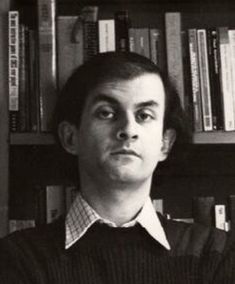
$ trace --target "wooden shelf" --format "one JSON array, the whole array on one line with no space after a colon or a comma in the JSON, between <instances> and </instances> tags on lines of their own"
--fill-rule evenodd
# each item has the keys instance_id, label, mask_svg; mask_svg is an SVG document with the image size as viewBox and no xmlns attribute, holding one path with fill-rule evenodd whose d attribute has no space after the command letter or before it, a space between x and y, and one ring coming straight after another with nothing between
<instances>
[{"instance_id":1,"label":"wooden shelf","mask_svg":"<svg viewBox=\"0 0 235 284\"><path fill-rule=\"evenodd\" d=\"M11 133L10 138L10 144L13 145L51 145L55 143L55 140L52 134L48 133ZM193 144L235 144L235 131L229 132L217 131L219 132L208 132L194 133L193 136Z\"/></svg>"},{"instance_id":2,"label":"wooden shelf","mask_svg":"<svg viewBox=\"0 0 235 284\"><path fill-rule=\"evenodd\" d=\"M49 133L11 133L10 136L10 144L13 145L51 145L55 143L55 141L53 135Z\"/></svg>"},{"instance_id":3,"label":"wooden shelf","mask_svg":"<svg viewBox=\"0 0 235 284\"><path fill-rule=\"evenodd\" d=\"M205 132L198 133L194 133L193 138L193 144L235 144L235 131L227 132L222 131L219 131L215 132L209 132L205 133Z\"/></svg>"}]
</instances>

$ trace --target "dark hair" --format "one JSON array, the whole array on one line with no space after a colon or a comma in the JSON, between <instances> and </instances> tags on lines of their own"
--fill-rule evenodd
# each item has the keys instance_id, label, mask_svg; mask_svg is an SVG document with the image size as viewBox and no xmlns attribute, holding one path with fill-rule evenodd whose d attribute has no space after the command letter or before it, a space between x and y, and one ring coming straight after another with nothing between
<instances>
[{"instance_id":1,"label":"dark hair","mask_svg":"<svg viewBox=\"0 0 235 284\"><path fill-rule=\"evenodd\" d=\"M161 79L165 88L166 104L164 119L164 130L171 128L176 129L178 140L184 140L190 136L187 121L180 103L179 97L173 86L166 75L160 71L158 67L150 60L138 54L129 52L108 52L106 53L101 53L95 56L90 60L86 62L75 70L66 83L60 93L57 102L54 119L54 129L56 134L59 123L65 120L79 127L81 117L89 92L102 83L126 80L130 80L147 73L158 75Z\"/></svg>"}]
</instances>

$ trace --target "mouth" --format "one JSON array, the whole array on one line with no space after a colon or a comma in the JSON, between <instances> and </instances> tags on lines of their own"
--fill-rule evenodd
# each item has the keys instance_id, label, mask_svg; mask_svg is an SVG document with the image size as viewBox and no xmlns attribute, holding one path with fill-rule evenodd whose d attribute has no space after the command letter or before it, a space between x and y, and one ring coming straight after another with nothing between
<instances>
[{"instance_id":1,"label":"mouth","mask_svg":"<svg viewBox=\"0 0 235 284\"><path fill-rule=\"evenodd\" d=\"M122 149L115 151L110 154L114 156L117 155L121 155L130 156L134 156L140 158L140 155L134 151L132 150L125 149Z\"/></svg>"}]
</instances>

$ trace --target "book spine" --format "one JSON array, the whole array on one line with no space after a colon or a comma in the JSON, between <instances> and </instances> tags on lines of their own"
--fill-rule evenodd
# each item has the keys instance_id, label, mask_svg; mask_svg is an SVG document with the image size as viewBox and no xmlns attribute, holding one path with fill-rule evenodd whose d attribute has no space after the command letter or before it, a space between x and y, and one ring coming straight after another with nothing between
<instances>
[{"instance_id":1,"label":"book spine","mask_svg":"<svg viewBox=\"0 0 235 284\"><path fill-rule=\"evenodd\" d=\"M73 185L70 185L65 187L65 211L68 212L71 206L77 195L77 187Z\"/></svg>"},{"instance_id":2,"label":"book spine","mask_svg":"<svg viewBox=\"0 0 235 284\"><path fill-rule=\"evenodd\" d=\"M181 102L182 107L185 109L185 96L184 79L183 56L182 48L181 31L181 14L178 12L166 12L165 15L165 26L166 44L167 66L168 74L170 79L174 85L179 95Z\"/></svg>"},{"instance_id":3,"label":"book spine","mask_svg":"<svg viewBox=\"0 0 235 284\"><path fill-rule=\"evenodd\" d=\"M193 217L195 222L198 223L208 226L214 226L214 208L215 200L213 196L209 196L207 197L194 197L193 200Z\"/></svg>"},{"instance_id":4,"label":"book spine","mask_svg":"<svg viewBox=\"0 0 235 284\"><path fill-rule=\"evenodd\" d=\"M122 11L119 11L115 12L114 16L115 24L116 45L116 51L129 51L129 32L130 22L127 9Z\"/></svg>"},{"instance_id":5,"label":"book spine","mask_svg":"<svg viewBox=\"0 0 235 284\"><path fill-rule=\"evenodd\" d=\"M27 86L28 80L27 76L28 74L26 68L27 70L26 64L27 66L26 57L26 42L27 38L26 34L27 32L27 28L24 24L20 24L19 29L19 131L21 132L25 132L28 130L27 125L27 106L26 108L27 102Z\"/></svg>"},{"instance_id":6,"label":"book spine","mask_svg":"<svg viewBox=\"0 0 235 284\"><path fill-rule=\"evenodd\" d=\"M216 121L213 122L214 128L216 130L222 130L224 126L224 122L223 117L224 117L222 103L223 105L222 98L221 87L220 83L219 64L218 43L218 37L217 30L213 28L212 29L208 29L208 34L210 50L209 53L209 58L210 64L209 62L210 75L211 73L210 79L212 90L211 92L212 96L212 111L214 110L215 113L214 118Z\"/></svg>"},{"instance_id":7,"label":"book spine","mask_svg":"<svg viewBox=\"0 0 235 284\"><path fill-rule=\"evenodd\" d=\"M10 125L10 129L13 133L19 130L19 11L9 11L8 16L8 42L9 46L8 51L8 72L9 72L8 76L9 80L8 79L9 89L9 103Z\"/></svg>"},{"instance_id":8,"label":"book spine","mask_svg":"<svg viewBox=\"0 0 235 284\"><path fill-rule=\"evenodd\" d=\"M115 38L115 23L113 19L109 19L107 20L99 20L98 23L98 29L99 47L99 52L102 53L111 51L115 51L116 47Z\"/></svg>"},{"instance_id":9,"label":"book spine","mask_svg":"<svg viewBox=\"0 0 235 284\"><path fill-rule=\"evenodd\" d=\"M233 104L234 113L235 111L235 29L230 29L229 31L228 29L229 42L231 58L231 76L232 80L231 81L232 88ZM235 118L235 114L234 115L234 120Z\"/></svg>"},{"instance_id":10,"label":"book spine","mask_svg":"<svg viewBox=\"0 0 235 284\"><path fill-rule=\"evenodd\" d=\"M235 195L230 195L228 198L228 205L229 217L231 225L231 229L234 233L235 231Z\"/></svg>"},{"instance_id":11,"label":"book spine","mask_svg":"<svg viewBox=\"0 0 235 284\"><path fill-rule=\"evenodd\" d=\"M212 113L211 102L211 93L209 75L208 55L206 30L204 29L198 29L197 32L198 45L199 65L200 83L201 89L202 111L203 119L203 123L204 131L212 131L213 129Z\"/></svg>"},{"instance_id":12,"label":"book spine","mask_svg":"<svg viewBox=\"0 0 235 284\"><path fill-rule=\"evenodd\" d=\"M84 32L84 61L88 60L98 53L98 7L96 6L85 6L82 12Z\"/></svg>"},{"instance_id":13,"label":"book spine","mask_svg":"<svg viewBox=\"0 0 235 284\"><path fill-rule=\"evenodd\" d=\"M161 213L163 216L164 212L164 206L163 199L153 199L152 201L155 211Z\"/></svg>"},{"instance_id":14,"label":"book spine","mask_svg":"<svg viewBox=\"0 0 235 284\"><path fill-rule=\"evenodd\" d=\"M234 112L233 98L232 89L232 85L231 62L231 56L229 42L228 32L228 28L226 27L219 27L218 29L219 41L219 48L220 70L220 76L222 93L223 101L224 126L224 131L232 131L235 129Z\"/></svg>"},{"instance_id":15,"label":"book spine","mask_svg":"<svg viewBox=\"0 0 235 284\"><path fill-rule=\"evenodd\" d=\"M46 186L46 222L49 223L53 222L55 220L59 217L65 214L65 204L64 191L64 187L60 185L50 185Z\"/></svg>"},{"instance_id":16,"label":"book spine","mask_svg":"<svg viewBox=\"0 0 235 284\"><path fill-rule=\"evenodd\" d=\"M153 62L162 70L164 70L164 56L163 41L163 37L162 32L160 29L156 28L151 28L149 29L150 37L150 57Z\"/></svg>"},{"instance_id":17,"label":"book spine","mask_svg":"<svg viewBox=\"0 0 235 284\"><path fill-rule=\"evenodd\" d=\"M149 29L147 28L135 28L135 33L136 49L136 53L137 53L146 57L150 59L150 50L149 33Z\"/></svg>"},{"instance_id":18,"label":"book spine","mask_svg":"<svg viewBox=\"0 0 235 284\"><path fill-rule=\"evenodd\" d=\"M199 69L198 58L197 37L197 33L196 29L189 29L188 32L189 55L190 62L191 80L192 93L193 115L193 122L194 130L195 132L199 132L203 131L202 112L201 94L200 85Z\"/></svg>"},{"instance_id":19,"label":"book spine","mask_svg":"<svg viewBox=\"0 0 235 284\"><path fill-rule=\"evenodd\" d=\"M130 52L136 52L136 31L135 33L136 29L134 28L129 28L129 48Z\"/></svg>"},{"instance_id":20,"label":"book spine","mask_svg":"<svg viewBox=\"0 0 235 284\"><path fill-rule=\"evenodd\" d=\"M35 227L35 220L22 220L14 219L10 219L9 222L9 233L13 233L13 232L29 228L31 228Z\"/></svg>"},{"instance_id":21,"label":"book spine","mask_svg":"<svg viewBox=\"0 0 235 284\"><path fill-rule=\"evenodd\" d=\"M57 44L58 58L57 62L58 70L58 86L60 90L61 90L68 78L76 68L82 64L84 60L83 57L83 24L81 16L57 16Z\"/></svg>"},{"instance_id":22,"label":"book spine","mask_svg":"<svg viewBox=\"0 0 235 284\"><path fill-rule=\"evenodd\" d=\"M226 209L225 205L221 204L216 204L214 210L215 208L215 227L222 230L225 230L226 218Z\"/></svg>"},{"instance_id":23,"label":"book spine","mask_svg":"<svg viewBox=\"0 0 235 284\"><path fill-rule=\"evenodd\" d=\"M55 20L55 16L56 4L55 0L38 0L38 28L39 50L39 85L40 107L40 119L41 123L40 127L42 132L47 132L52 130L52 117L56 99L56 88L57 84L56 79L56 55Z\"/></svg>"}]
</instances>

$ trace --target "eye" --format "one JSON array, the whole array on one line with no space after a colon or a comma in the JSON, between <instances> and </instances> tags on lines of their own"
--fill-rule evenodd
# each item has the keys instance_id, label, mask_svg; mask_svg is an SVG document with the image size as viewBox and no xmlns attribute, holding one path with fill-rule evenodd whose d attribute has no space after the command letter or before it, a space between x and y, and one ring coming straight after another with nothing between
<instances>
[{"instance_id":1,"label":"eye","mask_svg":"<svg viewBox=\"0 0 235 284\"><path fill-rule=\"evenodd\" d=\"M115 113L113 109L109 107L102 107L98 109L97 108L96 115L99 119L106 120L110 120L114 119L115 115Z\"/></svg>"},{"instance_id":2,"label":"eye","mask_svg":"<svg viewBox=\"0 0 235 284\"><path fill-rule=\"evenodd\" d=\"M153 113L149 110L141 110L139 111L138 111L136 116L137 120L137 121L142 122L147 122L154 119L155 117Z\"/></svg>"}]
</instances>

